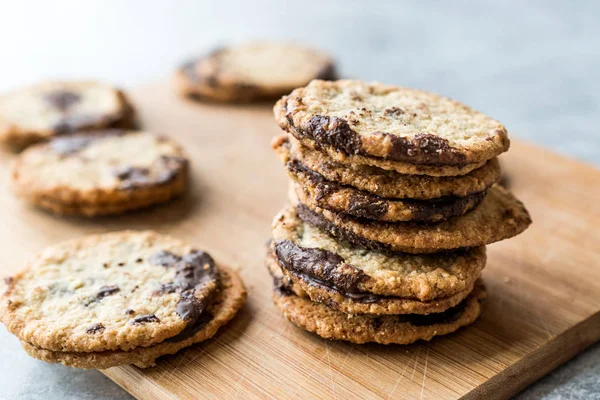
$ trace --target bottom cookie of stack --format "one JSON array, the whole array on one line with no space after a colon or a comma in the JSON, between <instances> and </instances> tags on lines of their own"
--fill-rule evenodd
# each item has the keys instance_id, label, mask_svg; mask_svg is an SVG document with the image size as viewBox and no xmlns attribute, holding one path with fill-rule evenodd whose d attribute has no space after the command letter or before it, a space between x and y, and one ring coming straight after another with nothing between
<instances>
[{"instance_id":1,"label":"bottom cookie of stack","mask_svg":"<svg viewBox=\"0 0 600 400\"><path fill-rule=\"evenodd\" d=\"M481 312L481 304L487 295L480 276L486 260L484 247L457 250L438 254L414 255L383 251L364 250L334 238L298 217L295 207L288 207L274 220L273 239L265 262L274 280L273 301L287 319L299 327L325 338L361 343L369 342L407 344L420 340L430 340L435 336L448 334L474 322Z\"/></svg>"}]
</instances>

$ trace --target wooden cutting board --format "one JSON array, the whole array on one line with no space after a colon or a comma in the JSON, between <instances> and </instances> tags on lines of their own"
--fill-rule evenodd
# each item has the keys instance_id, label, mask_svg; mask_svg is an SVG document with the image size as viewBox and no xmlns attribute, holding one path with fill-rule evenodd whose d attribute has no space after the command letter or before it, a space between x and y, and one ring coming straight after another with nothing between
<instances>
[{"instance_id":1,"label":"wooden cutting board","mask_svg":"<svg viewBox=\"0 0 600 400\"><path fill-rule=\"evenodd\" d=\"M155 368L143 370L132 367L118 367L103 372L139 399L191 398L437 398L503 398L515 393L600 339L600 171L514 139L510 152L502 157L513 190L526 204L535 223L520 237L490 246L484 277L490 295L481 318L472 326L449 336L407 346L359 345L323 340L288 323L271 303L271 280L262 263L273 217L284 204L287 182L283 169L270 148L270 139L279 132L269 106L236 106L202 105L176 98L169 82L139 88L132 93L144 126L154 132L172 135L184 145L192 160L192 192L173 203L130 215L94 220L55 217L22 204L7 191L0 193L0 238L3 249L2 274L13 272L48 244L86 234L124 229L152 229L181 237L200 248L209 250L219 261L239 268L249 290L249 301L232 323L222 329L213 339L171 356L164 357ZM6 152L0 156L1 187L8 186L8 163L12 155Z\"/></svg>"}]
</instances>

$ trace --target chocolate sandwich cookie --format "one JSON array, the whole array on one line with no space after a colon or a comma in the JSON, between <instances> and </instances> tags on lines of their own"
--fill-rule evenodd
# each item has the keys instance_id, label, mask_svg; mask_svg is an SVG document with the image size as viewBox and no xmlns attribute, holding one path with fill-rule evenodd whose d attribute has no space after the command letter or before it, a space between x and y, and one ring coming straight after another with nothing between
<instances>
[{"instance_id":1,"label":"chocolate sandwich cookie","mask_svg":"<svg viewBox=\"0 0 600 400\"><path fill-rule=\"evenodd\" d=\"M427 301L422 301L415 298L376 294L371 292L358 290L354 288L348 288L338 284L342 276L338 275L333 279L325 279L322 274L315 274L300 272L296 267L299 259L296 259L289 270L286 266L290 260L279 260L272 250L267 256L266 261L267 268L273 277L275 284L279 286L284 285L297 296L310 299L312 301L324 304L331 308L347 314L371 314L375 315L412 314L426 314L442 312L458 304L467 297L474 287L474 282L470 283L466 289L446 297L441 297ZM310 262L309 267L317 268L321 267L320 260L307 258L301 260ZM311 250L307 250L303 255L309 254ZM479 271L474 271L472 275L477 275ZM485 258L485 251L482 256ZM300 252L295 255L303 254Z\"/></svg>"},{"instance_id":2,"label":"chocolate sandwich cookie","mask_svg":"<svg viewBox=\"0 0 600 400\"><path fill-rule=\"evenodd\" d=\"M9 279L7 287L2 296L0 318L10 332L32 345L54 351L94 352L113 350L128 351L139 346L150 346L194 329L219 290L220 275L219 268L207 253L195 249L179 240L151 232L125 231L70 240L47 248L24 271Z\"/></svg>"},{"instance_id":3,"label":"chocolate sandwich cookie","mask_svg":"<svg viewBox=\"0 0 600 400\"><path fill-rule=\"evenodd\" d=\"M509 142L506 130L500 123L458 102L431 93L375 83L347 80L331 82L315 80L305 87L296 89L291 94L280 99L274 109L276 119L282 129L294 136L305 145L323 152L335 159L344 159L348 157L361 157L371 160L373 165L403 173L416 173L404 169L406 164L439 168L444 175L461 175L481 166L487 161L509 149Z\"/></svg>"},{"instance_id":4,"label":"chocolate sandwich cookie","mask_svg":"<svg viewBox=\"0 0 600 400\"><path fill-rule=\"evenodd\" d=\"M402 199L387 199L347 186L343 186L333 182L325 180L322 176L295 163L288 163L286 167L288 174L293 180L290 188L301 203L312 209L321 208L355 217L381 221L394 222L408 221L437 222L445 220L451 217L462 215L478 206L485 197L485 192L472 194L465 197L449 197L426 200Z\"/></svg>"},{"instance_id":5,"label":"chocolate sandwich cookie","mask_svg":"<svg viewBox=\"0 0 600 400\"><path fill-rule=\"evenodd\" d=\"M147 347L137 347L128 351L117 350L97 352L70 352L52 351L21 341L22 347L33 357L51 363L61 363L67 366L90 369L104 369L120 365L132 364L142 368L153 367L156 363L156 359L162 355L173 354L184 348L211 338L218 330L222 326L231 320L246 301L246 292L239 275L224 267L220 267L220 289L214 300L209 306L204 317L197 328L185 335L175 337Z\"/></svg>"},{"instance_id":6,"label":"chocolate sandwich cookie","mask_svg":"<svg viewBox=\"0 0 600 400\"><path fill-rule=\"evenodd\" d=\"M274 288L273 299L275 304L289 321L301 328L327 339L348 341L359 344L370 342L385 344L408 344L420 340L430 340L434 337L451 333L474 322L480 314L482 308L481 304L487 295L482 284L478 284L470 295L459 304L443 312L426 315L414 314L375 316L377 315L359 314L353 315L344 313L331 308L321 303L313 302L308 299L297 296L285 286L278 286Z\"/></svg>"},{"instance_id":7,"label":"chocolate sandwich cookie","mask_svg":"<svg viewBox=\"0 0 600 400\"><path fill-rule=\"evenodd\" d=\"M187 160L179 145L167 138L153 135L145 132L112 130L67 135L55 138L48 142L32 146L19 155L12 169L12 186L18 195L33 204L58 214L91 216L116 214L165 202L184 192L187 185Z\"/></svg>"},{"instance_id":8,"label":"chocolate sandwich cookie","mask_svg":"<svg viewBox=\"0 0 600 400\"><path fill-rule=\"evenodd\" d=\"M246 295L244 287L236 273L220 267L208 253L193 248L180 240L150 232L123 231L67 241L47 248L21 273L6 279L0 300L0 319L11 333L15 334L30 354L45 360L85 368L104 368L121 364L152 365L155 358L163 354L171 354L184 347L212 336L220 326L227 322L243 304Z\"/></svg>"},{"instance_id":9,"label":"chocolate sandwich cookie","mask_svg":"<svg viewBox=\"0 0 600 400\"><path fill-rule=\"evenodd\" d=\"M497 185L488 190L487 196L476 209L462 216L434 224L413 222L390 223L356 218L344 214L332 212L318 207L313 209L298 203L296 198L291 200L297 204L297 214L304 221L316 226L340 240L344 240L364 249L376 250L399 251L409 253L431 253L467 247L481 246L513 237L524 231L531 223L531 219L523 204L510 193Z\"/></svg>"},{"instance_id":10,"label":"chocolate sandwich cookie","mask_svg":"<svg viewBox=\"0 0 600 400\"><path fill-rule=\"evenodd\" d=\"M310 170L322 176L325 180L347 186L385 198L396 199L413 199L426 200L452 196L457 197L464 197L485 191L500 179L501 173L500 164L497 158L493 158L480 168L476 169L465 175L452 177L436 177L424 175L409 175L366 165L347 163L339 163L319 152L302 145L293 137L286 135L282 135L273 140L272 146L288 171L296 166L300 168Z\"/></svg>"},{"instance_id":11,"label":"chocolate sandwich cookie","mask_svg":"<svg viewBox=\"0 0 600 400\"><path fill-rule=\"evenodd\" d=\"M486 259L484 246L432 255L415 255L382 251L373 251L356 248L347 242L335 239L315 226L300 219L294 207L287 207L276 218L273 225L273 239L271 247L281 268L309 285L303 285L297 281L308 294L317 293L308 287L314 282L314 287L329 291L331 299L340 294L357 302L356 306L366 310L357 312L369 312L370 303L379 307L382 303L401 310L399 304L409 304L411 300L417 300L413 305L420 308L418 312L425 313L426 308L421 303L463 295L469 292L484 266ZM404 312L414 312L409 308L404 308Z\"/></svg>"},{"instance_id":12,"label":"chocolate sandwich cookie","mask_svg":"<svg viewBox=\"0 0 600 400\"><path fill-rule=\"evenodd\" d=\"M108 85L95 82L76 82L45 82L0 96L0 142L19 148L47 139L60 134L78 131L112 128L130 129L135 126L135 114L132 106L123 92Z\"/></svg>"},{"instance_id":13,"label":"chocolate sandwich cookie","mask_svg":"<svg viewBox=\"0 0 600 400\"><path fill-rule=\"evenodd\" d=\"M176 80L181 95L222 102L248 102L260 100L276 99L297 87L305 85L313 79L333 79L335 75L333 60L324 53L292 44L262 43L252 43L244 45L220 48L203 57L187 62L177 71Z\"/></svg>"}]
</instances>

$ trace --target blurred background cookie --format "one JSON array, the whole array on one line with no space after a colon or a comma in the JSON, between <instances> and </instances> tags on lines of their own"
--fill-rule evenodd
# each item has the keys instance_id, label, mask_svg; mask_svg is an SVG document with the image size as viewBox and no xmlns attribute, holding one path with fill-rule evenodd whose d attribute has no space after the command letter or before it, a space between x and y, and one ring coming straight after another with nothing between
<instances>
[{"instance_id":1,"label":"blurred background cookie","mask_svg":"<svg viewBox=\"0 0 600 400\"><path fill-rule=\"evenodd\" d=\"M18 195L35 205L58 214L91 216L116 214L165 202L182 193L186 187L187 161L179 145L167 138L144 132L111 130L98 132L73 134L56 138L47 143L34 145L19 155L12 168L12 186Z\"/></svg>"},{"instance_id":2,"label":"blurred background cookie","mask_svg":"<svg viewBox=\"0 0 600 400\"><path fill-rule=\"evenodd\" d=\"M176 78L179 91L182 95L207 100L227 102L248 102L275 99L290 92L297 87L305 85L313 79L334 79L336 75L333 61L328 55L318 51L289 43L251 43L242 45L220 48L204 56L186 63L177 71Z\"/></svg>"},{"instance_id":3,"label":"blurred background cookie","mask_svg":"<svg viewBox=\"0 0 600 400\"><path fill-rule=\"evenodd\" d=\"M0 96L0 142L19 148L47 139L59 134L77 131L112 128L132 128L135 124L135 111L123 92L111 86L96 82L73 81L66 82L44 82Z\"/></svg>"}]
</instances>

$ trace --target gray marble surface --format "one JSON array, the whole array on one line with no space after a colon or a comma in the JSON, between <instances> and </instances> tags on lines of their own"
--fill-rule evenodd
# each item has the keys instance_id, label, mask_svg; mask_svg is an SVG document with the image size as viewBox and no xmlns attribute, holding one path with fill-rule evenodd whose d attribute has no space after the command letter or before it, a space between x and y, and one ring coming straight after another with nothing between
<instances>
[{"instance_id":1,"label":"gray marble surface","mask_svg":"<svg viewBox=\"0 0 600 400\"><path fill-rule=\"evenodd\" d=\"M108 0L107 1L25 1L0 3L0 50L1 58L0 91L46 78L95 78L130 87L166 76L179 61L219 44L261 38L292 39L325 49L335 55L345 76L381 81L431 90L457 98L501 120L513 136L523 138L587 162L600 166L600 2L590 1L378 1L325 1L305 0L301 2L263 1L244 2ZM113 399L130 398L126 393L98 372L80 371L36 361L26 356L14 338L1 327L0 332L0 399ZM596 345L520 394L520 399L600 399L600 345Z\"/></svg>"}]
</instances>

